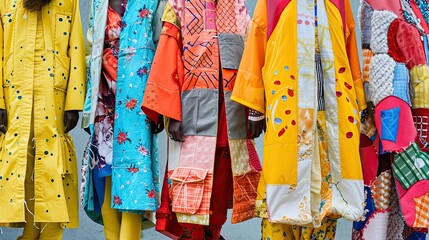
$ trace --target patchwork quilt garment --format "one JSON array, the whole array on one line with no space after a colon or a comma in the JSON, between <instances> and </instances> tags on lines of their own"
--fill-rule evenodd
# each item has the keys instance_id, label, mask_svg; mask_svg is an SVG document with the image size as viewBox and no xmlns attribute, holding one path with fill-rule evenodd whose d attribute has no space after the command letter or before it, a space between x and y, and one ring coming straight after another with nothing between
<instances>
[{"instance_id":1,"label":"patchwork quilt garment","mask_svg":"<svg viewBox=\"0 0 429 240\"><path fill-rule=\"evenodd\" d=\"M257 4L251 28L238 74L235 88L231 99L265 114L267 127L264 143L263 177L259 186L257 203L259 216L265 218L271 223L278 223L312 227L319 227L327 216L342 216L351 220L356 220L363 214L364 190L359 153L360 111L366 108L355 37L353 16L349 1L316 1L317 8L314 0L282 0L274 1L260 0ZM317 74L323 75L323 84L325 111L318 111L318 97ZM321 69L316 71L316 30L317 26L318 38L317 44L320 49ZM317 25L315 21L317 13Z\"/></svg>"},{"instance_id":2,"label":"patchwork quilt garment","mask_svg":"<svg viewBox=\"0 0 429 240\"><path fill-rule=\"evenodd\" d=\"M253 141L247 138L246 126L247 112L244 107L229 100L234 87L236 75L244 46L244 37L249 17L243 0L210 0L200 1L170 0L165 9L163 17L163 30L143 101L142 109L154 120L158 119L158 114L181 121L185 138L184 142L168 141L168 174L169 192L172 211L176 214L178 222L209 225L210 207L219 113L219 89L222 83L225 102L228 136L228 143L231 155L234 187L232 223L237 223L252 218L254 214L256 191L260 174L260 165ZM169 214L169 209L159 209L160 216Z\"/></svg>"},{"instance_id":3,"label":"patchwork quilt garment","mask_svg":"<svg viewBox=\"0 0 429 240\"><path fill-rule=\"evenodd\" d=\"M103 181L97 179L112 175L112 198L111 207L123 211L132 211L143 214L147 218L154 220L154 212L158 209L160 192L159 179L158 150L157 136L152 134L150 120L143 112L140 107L155 51L153 24L159 2L155 0L128 0L124 14L121 20L122 29L106 27L109 0L93 0L91 4L91 18L88 36L90 46L87 58L88 62L88 85L84 112L83 127L87 129L91 135L84 157L83 164L82 200L84 208L90 218L97 222L102 223L100 207L103 201L99 197L104 196L104 187L95 186ZM112 108L101 108L104 112L100 114L100 102L108 101L105 95L106 88L100 80L104 74L103 78L107 78L106 73L102 71L102 61L106 61L104 52L110 49L105 48L105 33L112 37L119 34L117 68L117 72L111 73L117 77L110 87L115 98L106 104L112 104ZM110 149L107 155L106 147Z\"/></svg>"},{"instance_id":4,"label":"patchwork quilt garment","mask_svg":"<svg viewBox=\"0 0 429 240\"><path fill-rule=\"evenodd\" d=\"M368 84L368 99L375 107L373 111L373 119L369 119L363 124L362 133L361 152L366 194L365 214L360 221L354 223L354 239L424 239L426 230L429 226L428 210L425 204L429 201L428 172L429 162L426 143L428 139L428 99L429 84L427 35L429 28L427 16L429 9L428 1L412 0L379 1L367 0L361 2L360 13L364 59L364 79Z\"/></svg>"}]
</instances>

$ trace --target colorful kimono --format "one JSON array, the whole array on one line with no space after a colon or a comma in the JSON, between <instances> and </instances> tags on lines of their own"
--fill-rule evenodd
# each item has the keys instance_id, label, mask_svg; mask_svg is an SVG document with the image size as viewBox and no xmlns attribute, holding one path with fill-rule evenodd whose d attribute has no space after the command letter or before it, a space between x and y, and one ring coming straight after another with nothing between
<instances>
[{"instance_id":1,"label":"colorful kimono","mask_svg":"<svg viewBox=\"0 0 429 240\"><path fill-rule=\"evenodd\" d=\"M165 9L163 19L163 31L147 86L142 107L151 119L157 120L160 114L181 121L185 138L184 142L169 141L168 154L168 179L172 211L176 213L178 222L205 225L210 225L210 209L213 184L213 178L223 178L222 174L214 175L215 159L222 159L216 156L216 148L219 143L225 140L232 163L233 185L233 223L241 222L253 217L254 212L257 184L259 180L260 163L252 140L248 139L246 129L247 109L229 100L231 95L244 44L244 37L248 20L248 13L242 0L197 1L171 0ZM162 212L168 215L168 207Z\"/></svg>"},{"instance_id":2,"label":"colorful kimono","mask_svg":"<svg viewBox=\"0 0 429 240\"><path fill-rule=\"evenodd\" d=\"M122 18L108 6L109 0L93 0L91 7L91 19L88 38L93 47L89 49L88 62L88 90L86 98L83 123L83 127L89 130L91 135L84 159L83 170L82 197L84 208L90 217L97 222L101 222L100 210L104 197L104 177L112 175L112 186L111 207L121 211L148 212L154 211L158 208L159 200L159 173L157 136L152 134L150 120L142 111L139 106L144 93L147 79L151 66L155 50L152 25L158 4L158 0L127 0L125 12Z\"/></svg>"},{"instance_id":3,"label":"colorful kimono","mask_svg":"<svg viewBox=\"0 0 429 240\"><path fill-rule=\"evenodd\" d=\"M360 13L364 62L364 79L368 86L368 101L372 102L374 117L363 124L361 152L365 186L365 214L360 221L354 223L353 239L425 239L427 230L422 228L429 228L429 219L426 204L429 200L429 176L427 172L429 165L428 147L426 143L429 139L427 134L428 130L427 121L429 114L428 106L429 100L428 95L429 87L428 48L427 33L429 33L428 17L429 5L426 0L407 0L381 1L367 0L361 2Z\"/></svg>"},{"instance_id":4,"label":"colorful kimono","mask_svg":"<svg viewBox=\"0 0 429 240\"><path fill-rule=\"evenodd\" d=\"M54 0L39 11L30 12L22 7L22 2L14 0L1 0L0 5L1 24L0 31L0 55L2 59L0 81L3 86L0 90L0 109L6 109L8 117L7 133L0 136L0 225L11 223L24 224L27 204L25 199L26 191L34 191L34 197L28 200L34 201L34 222L61 223L63 227L76 228L79 223L77 167L74 146L71 136L65 132L64 120L64 111L81 110L83 106L86 81L84 55L84 42L81 25L78 0ZM27 163L34 160L34 176L26 176ZM28 149L32 141L35 146L35 155L31 158ZM32 178L34 189L25 186L25 178Z\"/></svg>"},{"instance_id":5,"label":"colorful kimono","mask_svg":"<svg viewBox=\"0 0 429 240\"><path fill-rule=\"evenodd\" d=\"M258 194L258 213L263 219L263 239L275 239L274 234L281 232L286 239L300 238L332 238L335 228L325 227L334 223L327 216L345 217L350 220L357 220L362 214L364 192L359 154L360 111L366 108L355 36L353 15L349 1L339 0L280 0L276 1L260 0L256 7L252 25L231 99L266 115L266 132L264 142L263 179L260 184ZM282 224L297 225L307 227L321 228L308 233L308 229L304 228L301 233L283 230Z\"/></svg>"}]
</instances>

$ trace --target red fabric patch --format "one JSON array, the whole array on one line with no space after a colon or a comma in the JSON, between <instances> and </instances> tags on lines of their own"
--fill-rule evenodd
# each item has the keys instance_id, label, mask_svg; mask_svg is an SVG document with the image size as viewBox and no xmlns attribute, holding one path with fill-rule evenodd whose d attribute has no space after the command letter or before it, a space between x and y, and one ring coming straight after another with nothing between
<instances>
[{"instance_id":1,"label":"red fabric patch","mask_svg":"<svg viewBox=\"0 0 429 240\"><path fill-rule=\"evenodd\" d=\"M392 31L392 34L395 34L395 40L396 48L392 49L392 51L398 50L401 52L402 58L401 62L405 63L409 69L413 68L413 67L426 64L426 59L423 40L421 40L421 36L418 30L413 26L405 21L399 20L397 24L397 28L396 31ZM389 54L391 53L389 50ZM389 46L390 49L390 43Z\"/></svg>"},{"instance_id":2,"label":"red fabric patch","mask_svg":"<svg viewBox=\"0 0 429 240\"><path fill-rule=\"evenodd\" d=\"M375 180L377 176L378 164L378 158L377 151L371 140L365 135L361 133L360 138L360 153L362 168L364 184L369 186L371 182Z\"/></svg>"},{"instance_id":3,"label":"red fabric patch","mask_svg":"<svg viewBox=\"0 0 429 240\"><path fill-rule=\"evenodd\" d=\"M388 53L396 62L400 62L405 63L405 59L400 50L399 47L396 42L396 34L398 30L400 20L396 19L398 20L393 21L389 28L388 33L388 45L389 49Z\"/></svg>"},{"instance_id":4,"label":"red fabric patch","mask_svg":"<svg viewBox=\"0 0 429 240\"><path fill-rule=\"evenodd\" d=\"M283 11L288 4L289 4L291 0L268 0L266 1L267 9L268 23L267 36L267 40L269 39L277 24Z\"/></svg>"}]
</instances>

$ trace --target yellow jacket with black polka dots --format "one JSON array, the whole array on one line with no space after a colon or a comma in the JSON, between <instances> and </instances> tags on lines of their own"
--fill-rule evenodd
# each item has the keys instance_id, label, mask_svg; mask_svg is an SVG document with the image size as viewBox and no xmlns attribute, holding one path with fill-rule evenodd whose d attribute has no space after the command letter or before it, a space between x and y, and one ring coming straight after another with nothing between
<instances>
[{"instance_id":1,"label":"yellow jacket with black polka dots","mask_svg":"<svg viewBox=\"0 0 429 240\"><path fill-rule=\"evenodd\" d=\"M66 134L63 120L65 111L83 109L86 78L83 35L81 25L78 0L53 0L39 11L30 12L22 7L22 0L0 0L1 25L0 30L0 54L2 58L0 80L2 84L0 91L0 109L6 109L8 116L7 132L0 137L0 225L21 226L25 219L25 183L27 163L29 151L28 146L34 146L34 168L33 172L35 209L33 213L35 222L58 222L69 228L78 226L78 191L77 170L74 146L70 135Z\"/></svg>"}]
</instances>

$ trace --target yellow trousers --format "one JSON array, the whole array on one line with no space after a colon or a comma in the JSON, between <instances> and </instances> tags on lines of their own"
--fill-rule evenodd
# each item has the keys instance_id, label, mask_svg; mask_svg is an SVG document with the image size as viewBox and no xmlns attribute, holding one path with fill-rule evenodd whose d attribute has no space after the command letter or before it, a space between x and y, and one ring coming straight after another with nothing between
<instances>
[{"instance_id":1,"label":"yellow trousers","mask_svg":"<svg viewBox=\"0 0 429 240\"><path fill-rule=\"evenodd\" d=\"M112 181L111 177L106 177L105 195L104 200L101 211L104 224L104 228L105 236L106 240L140 240L141 233L142 215L128 212L120 212L116 209L111 208L110 204L111 200L111 189Z\"/></svg>"},{"instance_id":2,"label":"yellow trousers","mask_svg":"<svg viewBox=\"0 0 429 240\"><path fill-rule=\"evenodd\" d=\"M33 176L35 156L35 151L33 139L33 132L31 131L29 140L28 144L27 157L27 164L25 182L25 195L26 207L25 220L26 222L24 228L23 235L18 238L20 240L61 240L63 235L63 229L59 223L34 223L34 185ZM30 128L33 129L33 127Z\"/></svg>"}]
</instances>

